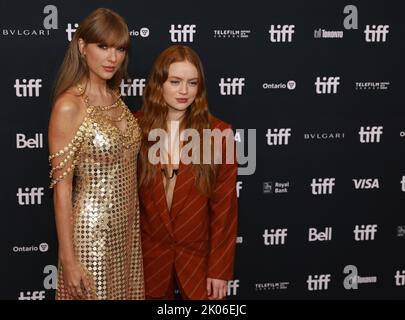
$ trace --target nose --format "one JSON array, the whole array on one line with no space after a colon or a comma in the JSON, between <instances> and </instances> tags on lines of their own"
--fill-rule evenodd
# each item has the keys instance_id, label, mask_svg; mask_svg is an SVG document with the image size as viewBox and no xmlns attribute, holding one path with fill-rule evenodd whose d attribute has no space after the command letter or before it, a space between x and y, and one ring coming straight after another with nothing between
<instances>
[{"instance_id":1,"label":"nose","mask_svg":"<svg viewBox=\"0 0 405 320\"><path fill-rule=\"evenodd\" d=\"M109 48L109 53L108 57L109 61L114 62L118 61L117 60L117 53L115 48Z\"/></svg>"},{"instance_id":2,"label":"nose","mask_svg":"<svg viewBox=\"0 0 405 320\"><path fill-rule=\"evenodd\" d=\"M187 82L183 81L180 86L180 94L187 94L188 92L188 86Z\"/></svg>"}]
</instances>

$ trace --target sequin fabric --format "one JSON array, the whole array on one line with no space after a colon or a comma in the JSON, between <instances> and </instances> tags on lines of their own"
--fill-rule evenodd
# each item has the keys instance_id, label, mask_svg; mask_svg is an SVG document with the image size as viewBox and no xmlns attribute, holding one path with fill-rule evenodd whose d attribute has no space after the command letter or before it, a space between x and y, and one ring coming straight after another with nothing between
<instances>
[{"instance_id":1,"label":"sequin fabric","mask_svg":"<svg viewBox=\"0 0 405 320\"><path fill-rule=\"evenodd\" d=\"M139 208L136 165L140 144L140 130L137 121L120 98L120 106L125 113L126 129L122 131L106 118L98 107L87 105L87 114L73 140L65 148L50 156L49 160L60 158L60 163L51 169L51 187L73 172L73 240L76 257L89 277L92 287L87 299L106 299L110 300L121 299L144 299L144 284L139 219ZM55 299L73 299L64 284L62 267L59 262L58 284Z\"/></svg>"}]
</instances>

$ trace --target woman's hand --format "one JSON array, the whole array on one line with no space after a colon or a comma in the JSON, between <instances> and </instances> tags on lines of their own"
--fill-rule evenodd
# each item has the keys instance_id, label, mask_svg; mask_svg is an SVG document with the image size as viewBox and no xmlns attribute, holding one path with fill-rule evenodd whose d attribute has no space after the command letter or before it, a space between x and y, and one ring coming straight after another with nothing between
<instances>
[{"instance_id":1,"label":"woman's hand","mask_svg":"<svg viewBox=\"0 0 405 320\"><path fill-rule=\"evenodd\" d=\"M207 278L207 287L208 299L211 300L218 300L222 299L226 297L227 287L227 281L225 280L215 279L211 278Z\"/></svg>"},{"instance_id":2,"label":"woman's hand","mask_svg":"<svg viewBox=\"0 0 405 320\"><path fill-rule=\"evenodd\" d=\"M80 300L88 298L90 294L91 289L90 282L86 273L79 263L75 262L63 265L63 270L64 280L65 286L70 295L74 298Z\"/></svg>"}]
</instances>

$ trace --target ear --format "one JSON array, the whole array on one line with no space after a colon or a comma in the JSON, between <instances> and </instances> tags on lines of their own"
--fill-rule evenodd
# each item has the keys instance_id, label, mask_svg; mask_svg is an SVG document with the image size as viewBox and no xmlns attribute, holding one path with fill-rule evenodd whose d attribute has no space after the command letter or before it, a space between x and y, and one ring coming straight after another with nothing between
<instances>
[{"instance_id":1,"label":"ear","mask_svg":"<svg viewBox=\"0 0 405 320\"><path fill-rule=\"evenodd\" d=\"M85 49L86 45L85 41L81 38L79 38L78 41L78 45L79 51L82 56L85 56L86 54Z\"/></svg>"}]
</instances>

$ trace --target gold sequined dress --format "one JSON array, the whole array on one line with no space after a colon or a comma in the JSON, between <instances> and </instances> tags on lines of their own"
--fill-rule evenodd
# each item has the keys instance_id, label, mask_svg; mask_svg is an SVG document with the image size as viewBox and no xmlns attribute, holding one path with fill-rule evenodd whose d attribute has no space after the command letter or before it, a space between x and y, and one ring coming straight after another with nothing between
<instances>
[{"instance_id":1,"label":"gold sequined dress","mask_svg":"<svg viewBox=\"0 0 405 320\"><path fill-rule=\"evenodd\" d=\"M105 112L98 107L89 105L86 98L87 114L71 143L63 149L50 156L50 161L54 158L60 158L60 163L51 169L51 187L73 171L73 240L76 257L88 275L91 283L91 291L88 295L88 299L144 299L144 284L139 221L139 207L136 172L137 157L140 146L140 129L137 121L120 98L112 106L122 108L121 119L126 119L126 130L122 131L109 119L105 116ZM56 299L73 299L64 284L62 267L59 262L58 282Z\"/></svg>"}]
</instances>

